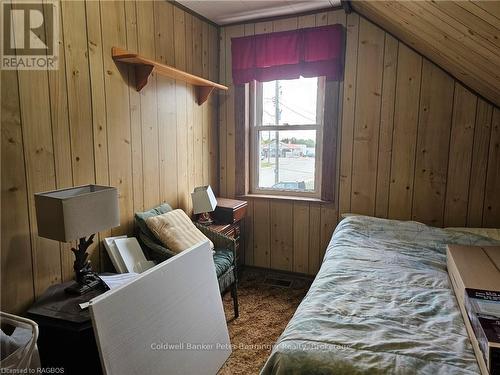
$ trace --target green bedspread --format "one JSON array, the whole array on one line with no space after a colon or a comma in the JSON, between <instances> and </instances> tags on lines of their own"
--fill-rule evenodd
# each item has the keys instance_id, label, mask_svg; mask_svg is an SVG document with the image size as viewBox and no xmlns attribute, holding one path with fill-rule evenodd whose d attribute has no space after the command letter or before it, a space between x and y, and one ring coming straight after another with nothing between
<instances>
[{"instance_id":1,"label":"green bedspread","mask_svg":"<svg viewBox=\"0 0 500 375\"><path fill-rule=\"evenodd\" d=\"M419 223L388 220L359 216L345 218L338 226L326 252L320 271L306 296L277 342L261 374L480 374L448 277L446 266L446 244L493 245L498 243L480 236L428 227Z\"/></svg>"}]
</instances>

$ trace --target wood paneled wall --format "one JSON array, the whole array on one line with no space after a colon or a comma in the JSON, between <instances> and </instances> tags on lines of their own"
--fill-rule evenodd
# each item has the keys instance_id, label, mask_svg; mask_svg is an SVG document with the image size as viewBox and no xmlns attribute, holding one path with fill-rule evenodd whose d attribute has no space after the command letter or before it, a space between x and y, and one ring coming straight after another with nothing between
<instances>
[{"instance_id":1,"label":"wood paneled wall","mask_svg":"<svg viewBox=\"0 0 500 375\"><path fill-rule=\"evenodd\" d=\"M355 1L351 4L355 10L393 34L422 54L441 66L447 71L496 105L500 105L500 76L497 71L500 64L500 7L497 1Z\"/></svg>"},{"instance_id":2,"label":"wood paneled wall","mask_svg":"<svg viewBox=\"0 0 500 375\"><path fill-rule=\"evenodd\" d=\"M333 204L257 198L250 199L248 218L245 224L245 264L311 274L316 274L327 244L342 212L353 212L392 218L419 220L437 226L500 226L500 109L474 94L435 65L380 28L354 13L347 16L340 10L221 28L219 41L217 28L166 2L131 1L95 2L74 1L61 3L60 68L56 71L1 71L1 168L1 253L2 311L21 312L50 285L73 277L71 246L37 237L33 193L87 183L110 184L120 189L121 227L100 235L131 233L133 212L164 202L190 211L190 192L194 186L209 182L223 196L235 196L235 146L234 89L231 80L230 37L337 23L345 24L347 33L345 76L340 88L339 118L337 150L336 199ZM154 74L145 89L138 94L131 83L134 77L128 67L116 65L111 58L111 46L121 46L204 77L227 84L230 90L213 97L201 107L196 105L192 86ZM105 253L95 245L91 259L98 270L110 266Z\"/></svg>"},{"instance_id":3,"label":"wood paneled wall","mask_svg":"<svg viewBox=\"0 0 500 375\"><path fill-rule=\"evenodd\" d=\"M338 168L335 204L251 198L249 204L249 216L246 222L246 264L283 270L313 274L317 272L327 245L341 213L351 212L389 218L420 221L435 226L500 227L500 109L473 93L438 67L374 24L354 13L347 15L342 10L221 28L220 79L231 88L220 100L220 188L223 195L234 196L235 157L234 124L234 92L231 79L230 37L336 23L346 25L346 56L344 80L341 84L339 143L323 147L337 147Z\"/></svg>"},{"instance_id":4,"label":"wood paneled wall","mask_svg":"<svg viewBox=\"0 0 500 375\"><path fill-rule=\"evenodd\" d=\"M111 46L123 47L212 80L218 81L218 29L165 1L62 1L61 5L60 64L57 71L2 71L1 166L2 170L1 191L1 255L2 311L21 312L50 285L73 278L73 256L68 245L37 237L33 193L87 183L108 184L119 188L121 227L112 230L112 234L132 233L133 227L133 213L165 202L190 212L190 193L194 186L208 183L218 188L218 162L217 95L200 107L196 103L192 86L153 74L147 86L139 93L134 89L132 70L125 66L116 66L111 57ZM94 269L106 269L110 264L104 251L95 245L91 256Z\"/></svg>"}]
</instances>

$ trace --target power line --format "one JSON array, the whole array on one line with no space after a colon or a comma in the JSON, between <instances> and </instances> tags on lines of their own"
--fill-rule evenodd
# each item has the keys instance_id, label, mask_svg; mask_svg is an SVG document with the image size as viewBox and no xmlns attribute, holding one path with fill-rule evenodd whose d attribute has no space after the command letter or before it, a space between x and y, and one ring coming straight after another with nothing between
<instances>
[{"instance_id":1,"label":"power line","mask_svg":"<svg viewBox=\"0 0 500 375\"><path fill-rule=\"evenodd\" d=\"M306 113L314 116L315 115L317 114L315 113L313 113L303 108L298 106L301 111L306 112ZM281 104L282 104L288 108L290 108L290 105L284 103L283 99L281 99Z\"/></svg>"},{"instance_id":2,"label":"power line","mask_svg":"<svg viewBox=\"0 0 500 375\"><path fill-rule=\"evenodd\" d=\"M280 101L280 103L292 111L296 112L291 108L290 109L290 105L285 104L285 103L282 98ZM313 113L303 108L300 108L301 111L305 112L310 115L315 115L315 113ZM264 98L264 101L268 101L266 102L272 101L274 104L274 97L272 98Z\"/></svg>"},{"instance_id":3,"label":"power line","mask_svg":"<svg viewBox=\"0 0 500 375\"><path fill-rule=\"evenodd\" d=\"M280 101L280 104L287 108L287 109L303 118L307 119L307 120L312 122L315 123L315 121L314 120L310 118L305 115L301 114L301 113L296 111L290 107L283 103L283 101Z\"/></svg>"},{"instance_id":4,"label":"power line","mask_svg":"<svg viewBox=\"0 0 500 375\"><path fill-rule=\"evenodd\" d=\"M315 123L314 119L313 119L302 114L293 109L289 106L284 103L283 101L279 101L279 104L283 105L285 107L292 112L301 117L311 122L311 123ZM274 115L265 110L262 110L269 116L274 117Z\"/></svg>"}]
</instances>

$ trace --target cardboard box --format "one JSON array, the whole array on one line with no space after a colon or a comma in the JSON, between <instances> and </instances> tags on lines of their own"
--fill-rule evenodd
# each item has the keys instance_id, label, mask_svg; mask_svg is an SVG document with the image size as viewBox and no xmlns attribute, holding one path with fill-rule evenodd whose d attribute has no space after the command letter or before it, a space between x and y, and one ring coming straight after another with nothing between
<instances>
[{"instance_id":1,"label":"cardboard box","mask_svg":"<svg viewBox=\"0 0 500 375\"><path fill-rule=\"evenodd\" d=\"M488 321L484 321L482 316L477 316L477 298L491 298L500 292L500 247L481 247L449 245L447 251L447 265L450 278L465 324L469 336L482 374L499 374L500 363L499 359L500 347L498 340L491 333L490 328L496 325L494 317Z\"/></svg>"}]
</instances>

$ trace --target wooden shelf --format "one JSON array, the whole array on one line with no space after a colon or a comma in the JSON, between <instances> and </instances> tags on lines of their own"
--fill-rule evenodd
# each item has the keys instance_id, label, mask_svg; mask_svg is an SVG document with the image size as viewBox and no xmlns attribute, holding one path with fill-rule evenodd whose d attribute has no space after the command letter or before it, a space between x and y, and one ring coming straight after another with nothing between
<instances>
[{"instance_id":1,"label":"wooden shelf","mask_svg":"<svg viewBox=\"0 0 500 375\"><path fill-rule=\"evenodd\" d=\"M228 87L188 73L167 65L159 63L123 49L116 47L112 47L112 57L115 62L120 62L133 65L135 68L135 79L137 91L140 91L147 83L149 77L155 69L160 74L169 77L173 79L180 80L195 86L196 91L197 103L200 105L206 101L214 89L228 90Z\"/></svg>"}]
</instances>

